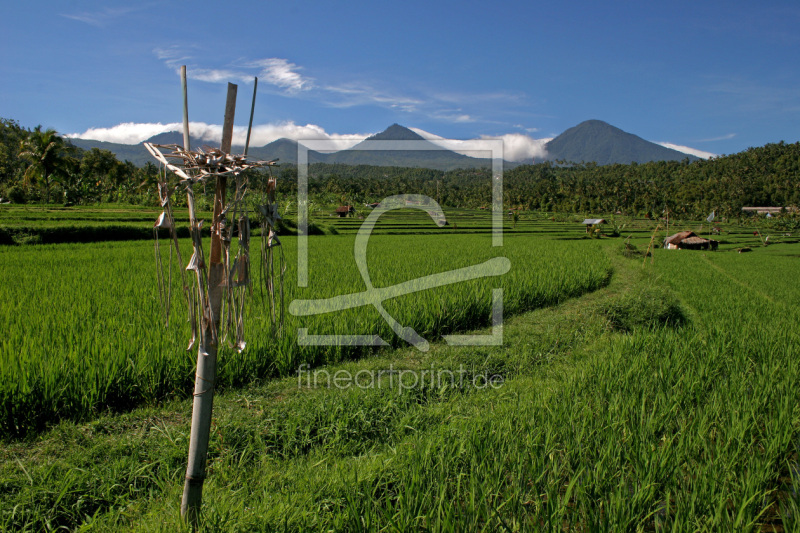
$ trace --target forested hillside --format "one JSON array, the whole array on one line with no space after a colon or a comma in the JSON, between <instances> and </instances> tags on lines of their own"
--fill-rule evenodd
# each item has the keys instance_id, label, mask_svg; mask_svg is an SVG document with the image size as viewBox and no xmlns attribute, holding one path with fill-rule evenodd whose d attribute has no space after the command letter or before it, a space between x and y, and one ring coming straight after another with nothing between
<instances>
[{"instance_id":1,"label":"forested hillside","mask_svg":"<svg viewBox=\"0 0 800 533\"><path fill-rule=\"evenodd\" d=\"M724 216L739 215L743 206L788 206L800 204L800 143L789 144L780 142L709 160L660 161L642 164L584 165L566 166L548 162L509 169L504 173L504 202L506 208L540 209L549 211L611 213L657 216L667 208L674 213L689 217L705 216L713 210ZM13 120L0 119L0 199L13 202L87 203L102 202L153 203L156 197L154 187L159 168L151 162L139 168L129 162L119 162L110 151L95 148L85 151L75 147L51 130L25 129ZM309 190L314 201L323 204L355 204L379 201L387 195L402 193L425 194L437 199L443 206L483 208L491 203L491 182L489 169L439 170L330 163L311 164ZM296 191L296 167L287 165L279 169L279 185L286 196Z\"/></svg>"},{"instance_id":2,"label":"forested hillside","mask_svg":"<svg viewBox=\"0 0 800 533\"><path fill-rule=\"evenodd\" d=\"M505 184L511 204L565 211L626 212L633 214L649 213L658 215L666 206L673 212L696 216L708 214L712 209L724 215L738 214L743 206L787 206L800 204L800 143L788 144L780 142L709 160L699 160L691 162L662 161L627 165L588 165L559 168L542 165L520 167L507 172Z\"/></svg>"},{"instance_id":3,"label":"forested hillside","mask_svg":"<svg viewBox=\"0 0 800 533\"><path fill-rule=\"evenodd\" d=\"M690 217L706 216L713 210L724 216L739 215L743 206L788 206L800 204L800 143L788 144L782 142L711 160L658 161L644 164L559 166L549 162L518 167L504 172L504 206L548 211L610 213L657 216L667 208L674 213ZM491 205L489 170L469 169L441 172L424 169L403 169L380 167L348 167L328 165L313 165L309 173L312 179L309 190L332 202L339 196L342 202L352 203L377 201L386 195L417 192L438 198L441 204L457 207L479 207Z\"/></svg>"},{"instance_id":4,"label":"forested hillside","mask_svg":"<svg viewBox=\"0 0 800 533\"><path fill-rule=\"evenodd\" d=\"M94 148L86 151L76 147L51 129L43 130L40 125L31 130L21 127L16 121L0 118L0 198L15 203L44 202L65 204L124 201L139 203L151 194L159 168L153 164L138 167L129 162L120 162L111 151Z\"/></svg>"}]
</instances>

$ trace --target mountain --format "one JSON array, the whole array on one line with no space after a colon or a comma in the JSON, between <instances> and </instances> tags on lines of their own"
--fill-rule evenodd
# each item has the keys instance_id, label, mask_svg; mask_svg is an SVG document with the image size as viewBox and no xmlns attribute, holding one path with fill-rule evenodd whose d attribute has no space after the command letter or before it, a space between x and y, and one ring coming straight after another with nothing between
<instances>
[{"instance_id":1,"label":"mountain","mask_svg":"<svg viewBox=\"0 0 800 533\"><path fill-rule=\"evenodd\" d=\"M249 147L248 156L259 160L269 160L278 159L279 163L284 163L297 164L297 142L293 140L285 138L281 138L262 147Z\"/></svg>"},{"instance_id":2,"label":"mountain","mask_svg":"<svg viewBox=\"0 0 800 533\"><path fill-rule=\"evenodd\" d=\"M155 135L143 142L135 145L112 143L87 139L73 138L68 139L72 144L85 150L96 148L112 151L120 161L128 160L140 167L148 162L157 163L144 146L144 142L165 145L174 144L183 145L183 136L181 132L171 131ZM253 159L269 160L278 158L281 163L297 164L297 142L292 140L283 138L261 147L250 147L248 153ZM219 144L190 136L190 142L193 149L209 146L218 147ZM233 145L232 149L233 153L242 153L245 147ZM318 161L313 152L309 157L312 162Z\"/></svg>"},{"instance_id":3,"label":"mountain","mask_svg":"<svg viewBox=\"0 0 800 533\"><path fill-rule=\"evenodd\" d=\"M441 170L449 170L460 168L491 167L491 160L487 158L474 158L441 148L409 129L398 124L394 124L382 132L371 136L349 149L324 155L323 162L351 165L365 165L427 168ZM367 150L370 141L417 141L429 149L413 150Z\"/></svg>"},{"instance_id":4,"label":"mountain","mask_svg":"<svg viewBox=\"0 0 800 533\"><path fill-rule=\"evenodd\" d=\"M183 146L183 136L182 132L174 131L169 132L164 132L151 137L144 142L166 145L175 144ZM190 136L190 143L192 148L214 144L207 141Z\"/></svg>"},{"instance_id":5,"label":"mountain","mask_svg":"<svg viewBox=\"0 0 800 533\"><path fill-rule=\"evenodd\" d=\"M138 166L142 166L149 161L155 163L154 159L147 151L142 144L131 145L107 142L88 139L72 138L66 139L72 144L77 147L87 151L95 148L112 151L120 161L130 161Z\"/></svg>"},{"instance_id":6,"label":"mountain","mask_svg":"<svg viewBox=\"0 0 800 533\"><path fill-rule=\"evenodd\" d=\"M404 141L416 141L425 140L424 138L415 132L407 128L396 123L394 123L382 132L370 136L367 140L381 140Z\"/></svg>"},{"instance_id":7,"label":"mountain","mask_svg":"<svg viewBox=\"0 0 800 533\"><path fill-rule=\"evenodd\" d=\"M309 163L320 162L334 164L415 167L449 170L455 168L470 168L490 165L489 160L473 158L440 148L406 127L394 124L382 132L371 136L350 148L330 153L323 153L309 150ZM250 148L249 155L255 158L265 160L278 158L280 163L297 164L297 141L283 138L272 142L263 147ZM430 150L368 150L369 141L419 141L429 146Z\"/></svg>"},{"instance_id":8,"label":"mountain","mask_svg":"<svg viewBox=\"0 0 800 533\"><path fill-rule=\"evenodd\" d=\"M309 152L309 163L319 162L344 164L430 168L440 170L449 170L459 168L491 167L490 159L475 158L439 148L413 131L401 125L393 124L384 131L374 135L349 149L331 153ZM600 165L619 163L628 164L632 162L642 163L658 160L694 160L698 158L650 142L599 120L589 120L567 130L546 144L549 160L563 160L576 163L593 161ZM118 144L72 137L71 142L78 147L88 150L94 147L112 151L121 160L128 160L139 166L149 162L155 162L141 143L136 145ZM282 138L261 147L250 146L249 154L252 158L262 160L278 159L281 164L297 164L297 141ZM427 150L367 150L367 141L419 141L435 149ZM182 134L178 132L165 132L152 137L146 141L160 144L183 144ZM217 144L193 138L191 142L193 148ZM243 146L233 146L233 153L242 153ZM507 169L521 164L512 162L504 162Z\"/></svg>"},{"instance_id":9,"label":"mountain","mask_svg":"<svg viewBox=\"0 0 800 533\"><path fill-rule=\"evenodd\" d=\"M374 135L351 148L331 153L322 153L311 150L308 155L310 164L320 162L353 165L362 165L414 167L448 170L459 168L490 167L490 160L470 157L440 148L406 127L394 124L384 131ZM135 146L74 138L70 140L77 146L87 150L96 147L114 152L120 160L128 160L139 166L154 161L141 142ZM297 164L297 141L282 138L261 147L250 147L248 155L254 159L265 160L279 159L279 163L290 164ZM384 141L419 141L432 148L428 150L367 150L368 142L373 140ZM174 131L157 134L146 141L157 144L183 144L182 134ZM190 141L193 148L216 144L191 137ZM235 153L243 153L243 146L234 145L231 150Z\"/></svg>"},{"instance_id":10,"label":"mountain","mask_svg":"<svg viewBox=\"0 0 800 533\"><path fill-rule=\"evenodd\" d=\"M134 145L108 142L77 138L68 138L69 142L86 151L96 148L103 150L108 150L115 154L120 161L129 161L138 166L142 166L148 162L156 164L156 160L151 156L144 146L144 142ZM148 139L145 142L165 145L172 144L183 145L183 137L182 133L175 131L158 134ZM193 148L213 144L198 138L190 137L190 143Z\"/></svg>"},{"instance_id":11,"label":"mountain","mask_svg":"<svg viewBox=\"0 0 800 533\"><path fill-rule=\"evenodd\" d=\"M662 160L696 160L696 157L653 143L599 120L588 120L568 129L545 145L550 160L562 160L575 163L595 161L598 165L604 165L617 163L628 164L632 162L643 163Z\"/></svg>"}]
</instances>

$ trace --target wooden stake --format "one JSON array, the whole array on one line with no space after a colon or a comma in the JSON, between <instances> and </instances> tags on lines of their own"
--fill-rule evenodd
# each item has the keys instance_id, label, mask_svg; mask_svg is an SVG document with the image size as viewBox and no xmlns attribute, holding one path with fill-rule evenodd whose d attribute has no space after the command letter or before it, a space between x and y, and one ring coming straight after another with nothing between
<instances>
[{"instance_id":1,"label":"wooden stake","mask_svg":"<svg viewBox=\"0 0 800 533\"><path fill-rule=\"evenodd\" d=\"M210 265L221 263L222 244L219 232L220 222L219 217L224 208L226 200L226 195L227 177L223 176L219 176L216 181L216 185L212 226L211 230L212 234L210 257ZM237 85L229 83L228 88L224 122L223 127L221 146L220 148L222 152L229 154L231 150L233 125L235 110L237 89Z\"/></svg>"},{"instance_id":2,"label":"wooden stake","mask_svg":"<svg viewBox=\"0 0 800 533\"><path fill-rule=\"evenodd\" d=\"M245 147L243 156L247 156L249 147L251 133L253 120L256 97L258 79L256 76L254 79L254 86L249 123Z\"/></svg>"},{"instance_id":3,"label":"wooden stake","mask_svg":"<svg viewBox=\"0 0 800 533\"><path fill-rule=\"evenodd\" d=\"M187 84L187 78L186 67L184 64L181 68L181 78L183 98L183 134L184 148L188 153L191 149L190 144L189 130L188 109Z\"/></svg>"},{"instance_id":4,"label":"wooden stake","mask_svg":"<svg viewBox=\"0 0 800 533\"><path fill-rule=\"evenodd\" d=\"M208 296L211 316L202 321L204 327L198 352L197 368L194 395L188 464L181 507L181 515L187 519L194 529L198 529L203 486L212 414L221 308L225 275L221 254L222 247L220 225L221 213L225 206L226 177L217 177L212 228L210 261L208 275ZM221 150L230 154L235 108L237 86L229 83L223 129Z\"/></svg>"},{"instance_id":5,"label":"wooden stake","mask_svg":"<svg viewBox=\"0 0 800 533\"><path fill-rule=\"evenodd\" d=\"M188 111L187 77L186 67L184 64L181 68L181 79L183 98L183 133L184 149L188 152L191 150L190 145L189 120ZM190 220L190 228L194 228L196 221L196 215L194 209L194 201L188 201L189 214ZM190 184L189 188L190 190L188 194L193 196L193 192ZM201 278L198 277L198 283Z\"/></svg>"},{"instance_id":6,"label":"wooden stake","mask_svg":"<svg viewBox=\"0 0 800 533\"><path fill-rule=\"evenodd\" d=\"M223 126L221 146L220 149L227 154L229 154L231 150L233 128L237 91L237 85L228 82L228 84L225 113Z\"/></svg>"}]
</instances>

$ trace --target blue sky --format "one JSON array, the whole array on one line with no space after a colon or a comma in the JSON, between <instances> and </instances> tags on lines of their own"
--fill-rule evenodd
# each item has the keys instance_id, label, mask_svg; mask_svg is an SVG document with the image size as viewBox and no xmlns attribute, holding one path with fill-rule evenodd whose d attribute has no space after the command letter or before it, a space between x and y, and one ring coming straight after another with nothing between
<instances>
[{"instance_id":1,"label":"blue sky","mask_svg":"<svg viewBox=\"0 0 800 533\"><path fill-rule=\"evenodd\" d=\"M587 119L600 119L651 141L670 143L716 154L731 153L770 142L800 141L800 4L793 2L479 2L255 2L232 4L221 2L7 2L0 26L0 115L30 127L38 125L113 141L139 142L166 124L181 121L178 66L188 65L190 117L194 133L213 138L222 119L227 81L240 84L236 125L246 126L254 76L259 75L256 145L281 136L347 139L381 131L394 122L449 138L504 136L517 159L536 153L537 143Z\"/></svg>"}]
</instances>

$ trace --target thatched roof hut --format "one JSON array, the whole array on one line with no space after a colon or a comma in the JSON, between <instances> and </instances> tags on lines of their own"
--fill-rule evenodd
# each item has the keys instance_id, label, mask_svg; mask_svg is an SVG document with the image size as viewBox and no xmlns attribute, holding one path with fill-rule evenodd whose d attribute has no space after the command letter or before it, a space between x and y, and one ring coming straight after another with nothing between
<instances>
[{"instance_id":1,"label":"thatched roof hut","mask_svg":"<svg viewBox=\"0 0 800 533\"><path fill-rule=\"evenodd\" d=\"M664 244L664 249L696 249L713 250L717 249L719 243L715 240L702 238L691 231L684 231L675 234L665 239Z\"/></svg>"},{"instance_id":2,"label":"thatched roof hut","mask_svg":"<svg viewBox=\"0 0 800 533\"><path fill-rule=\"evenodd\" d=\"M355 214L355 208L351 206L347 205L349 206L341 206L337 208L334 214L340 217L345 217L351 214Z\"/></svg>"}]
</instances>

